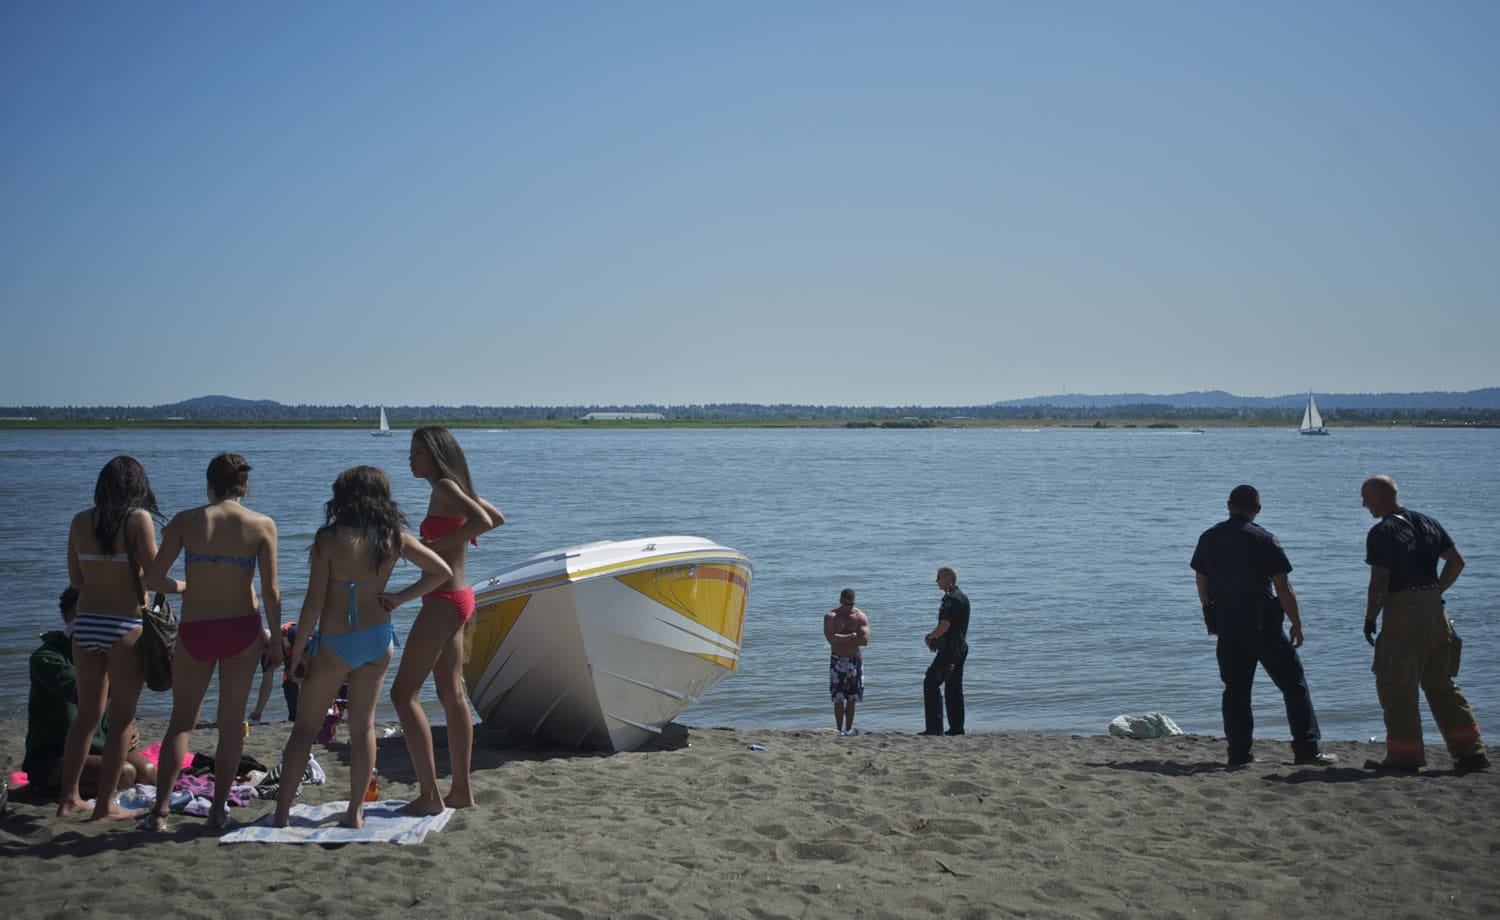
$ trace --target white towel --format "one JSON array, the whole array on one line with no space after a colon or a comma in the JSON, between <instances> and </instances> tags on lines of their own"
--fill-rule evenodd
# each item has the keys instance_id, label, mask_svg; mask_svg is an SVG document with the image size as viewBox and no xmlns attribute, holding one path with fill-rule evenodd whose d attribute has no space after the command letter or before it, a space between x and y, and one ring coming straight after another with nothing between
<instances>
[{"instance_id":1,"label":"white towel","mask_svg":"<svg viewBox=\"0 0 1500 920\"><path fill-rule=\"evenodd\" d=\"M328 802L318 805L295 804L291 810L291 825L283 829L271 826L274 815L267 815L255 824L234 829L219 837L219 844L258 842L265 843L316 843L320 844L374 842L405 844L420 844L429 832L440 831L452 816L453 809L445 809L441 814L429 816L409 816L400 814L396 810L407 803L403 800L392 800L364 804L364 827L358 830L340 826L337 821L347 810L347 801Z\"/></svg>"}]
</instances>

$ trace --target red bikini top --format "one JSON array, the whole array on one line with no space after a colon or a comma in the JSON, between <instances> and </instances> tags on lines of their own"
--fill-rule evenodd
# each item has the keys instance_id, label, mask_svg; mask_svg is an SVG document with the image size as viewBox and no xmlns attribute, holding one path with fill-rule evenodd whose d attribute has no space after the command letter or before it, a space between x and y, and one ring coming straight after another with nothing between
<instances>
[{"instance_id":1,"label":"red bikini top","mask_svg":"<svg viewBox=\"0 0 1500 920\"><path fill-rule=\"evenodd\" d=\"M468 519L446 517L428 514L421 522L419 526L419 534L423 539L435 540L452 533L466 524ZM474 547L478 545L477 538L473 538L469 541Z\"/></svg>"}]
</instances>

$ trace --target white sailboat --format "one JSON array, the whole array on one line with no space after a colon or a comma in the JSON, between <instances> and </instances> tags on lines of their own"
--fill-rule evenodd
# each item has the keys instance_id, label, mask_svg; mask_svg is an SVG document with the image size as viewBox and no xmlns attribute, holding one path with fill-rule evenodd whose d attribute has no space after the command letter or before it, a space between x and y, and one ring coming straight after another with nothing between
<instances>
[{"instance_id":1,"label":"white sailboat","mask_svg":"<svg viewBox=\"0 0 1500 920\"><path fill-rule=\"evenodd\" d=\"M1311 392L1310 391L1308 400L1298 432L1303 435L1326 435L1330 433L1326 428Z\"/></svg>"},{"instance_id":2,"label":"white sailboat","mask_svg":"<svg viewBox=\"0 0 1500 920\"><path fill-rule=\"evenodd\" d=\"M393 433L390 427L383 405L380 409L379 421L379 425L377 429L370 432L371 436L378 437L392 437Z\"/></svg>"}]
</instances>

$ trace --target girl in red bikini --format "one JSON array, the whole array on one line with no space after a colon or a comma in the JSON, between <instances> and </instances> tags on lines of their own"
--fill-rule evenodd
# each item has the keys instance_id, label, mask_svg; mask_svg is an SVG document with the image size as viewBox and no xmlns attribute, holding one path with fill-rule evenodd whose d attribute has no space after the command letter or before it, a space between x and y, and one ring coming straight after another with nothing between
<instances>
[{"instance_id":1,"label":"girl in red bikini","mask_svg":"<svg viewBox=\"0 0 1500 920\"><path fill-rule=\"evenodd\" d=\"M271 518L243 506L251 467L240 454L224 453L213 458L206 471L209 504L176 514L164 529L162 547L147 575L147 585L158 591L170 582L168 572L180 554L184 557L187 579L180 611L181 619L173 660L173 712L161 746L156 803L146 821L147 830L162 830L171 794L215 669L219 673L218 742L215 754L215 792L206 826L217 829L226 825L228 797L240 763L244 740L243 723L248 697L266 645L261 613L274 635L280 631L281 604L277 578L277 529ZM267 650L275 666L281 659L281 647L274 643ZM253 579L259 567L261 594L258 601Z\"/></svg>"},{"instance_id":2,"label":"girl in red bikini","mask_svg":"<svg viewBox=\"0 0 1500 920\"><path fill-rule=\"evenodd\" d=\"M473 724L462 682L463 628L474 613L474 596L465 574L466 547L475 537L504 523L503 513L475 492L463 450L447 428L425 427L413 431L409 457L412 476L428 481L432 490L428 510L419 528L422 540L451 566L452 576L442 589L425 594L420 611L410 631L391 693L420 787L418 797L401 810L411 815L441 814L445 807L463 808L475 805L470 782ZM429 723L417 697L429 673L433 675L438 698L444 709L452 782L448 796L439 792L433 740Z\"/></svg>"},{"instance_id":3,"label":"girl in red bikini","mask_svg":"<svg viewBox=\"0 0 1500 920\"><path fill-rule=\"evenodd\" d=\"M97 476L93 507L74 515L66 548L70 585L80 590L71 631L78 710L66 740L60 778L58 816L78 814L89 809L79 789L88 749L108 705L111 727L102 758L98 786L103 792L97 796L90 820L130 818L135 814L114 804L108 790L115 789L127 755L125 742L135 733L134 716L144 681L139 650L142 570L150 567L158 552L153 518L160 515L145 469L132 457L118 455L107 463ZM167 580L166 590L181 591L179 583Z\"/></svg>"}]
</instances>

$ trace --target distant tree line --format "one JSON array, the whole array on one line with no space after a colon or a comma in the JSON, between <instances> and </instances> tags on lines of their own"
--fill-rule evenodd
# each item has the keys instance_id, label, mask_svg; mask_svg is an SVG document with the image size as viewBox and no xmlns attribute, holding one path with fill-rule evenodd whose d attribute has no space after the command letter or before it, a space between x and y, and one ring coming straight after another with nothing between
<instances>
[{"instance_id":1,"label":"distant tree line","mask_svg":"<svg viewBox=\"0 0 1500 920\"><path fill-rule=\"evenodd\" d=\"M1302 411L1278 407L1197 408L1147 402L1103 406L1055 405L851 406L737 403L526 406L385 406L390 421L401 428L415 423L468 425L578 421L591 412L660 413L668 423L901 423L905 426L963 420L1070 422L1127 419L1235 422L1257 424L1295 424ZM368 405L285 405L270 401L239 400L226 397L205 397L171 405L94 407L0 407L0 420L33 419L40 421L84 424L115 423L293 425L374 426L380 407ZM1444 409L1395 407L1324 410L1328 424L1500 424L1500 409Z\"/></svg>"}]
</instances>

